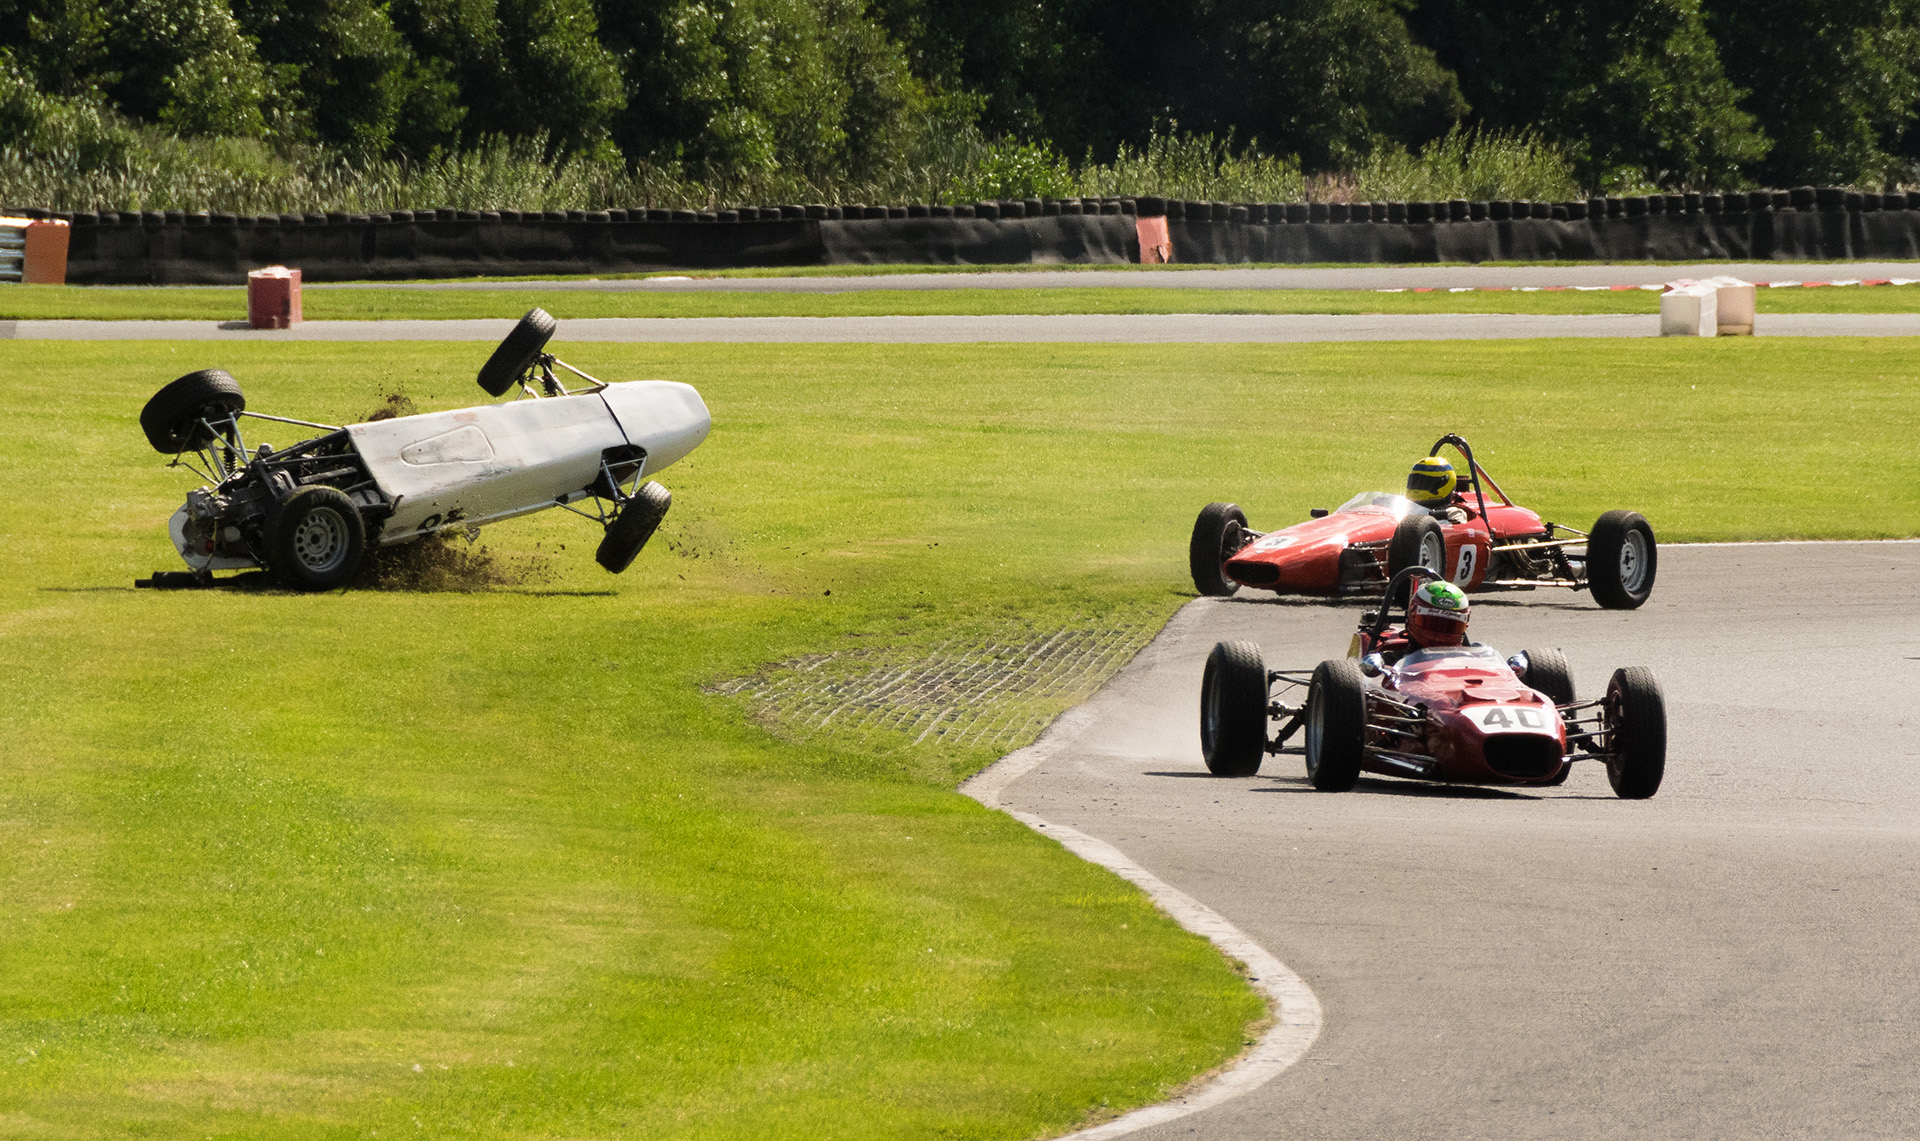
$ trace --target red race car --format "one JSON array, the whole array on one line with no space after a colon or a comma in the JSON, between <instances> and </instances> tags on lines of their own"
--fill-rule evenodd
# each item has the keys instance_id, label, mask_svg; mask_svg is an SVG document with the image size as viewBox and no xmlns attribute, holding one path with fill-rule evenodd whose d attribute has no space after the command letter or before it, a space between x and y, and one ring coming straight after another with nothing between
<instances>
[{"instance_id":1,"label":"red race car","mask_svg":"<svg viewBox=\"0 0 1920 1141\"><path fill-rule=\"evenodd\" d=\"M1410 480L1410 489L1428 499L1424 505L1396 492L1362 492L1334 510L1314 509L1311 520L1268 533L1252 531L1237 504L1212 502L1198 516L1190 543L1190 569L1195 586L1201 595L1228 596L1244 586L1286 593L1329 595L1373 592L1399 571L1415 565L1430 567L1467 592L1557 586L1590 590L1602 608L1637 609L1651 594L1657 568L1657 546L1652 528L1638 512L1606 511L1588 532L1543 520L1534 512L1515 504L1476 462L1466 440L1450 433L1434 444L1431 457L1450 445L1466 461L1457 480L1449 463L1423 460Z\"/></svg>"},{"instance_id":2,"label":"red race car","mask_svg":"<svg viewBox=\"0 0 1920 1141\"><path fill-rule=\"evenodd\" d=\"M1202 682L1200 736L1208 771L1219 776L1253 776L1268 754L1303 754L1308 777L1316 789L1339 792L1353 788L1362 772L1456 784L1524 786L1560 785L1577 759L1601 760L1618 797L1638 800L1655 795L1664 775L1667 728L1663 693L1655 676L1643 666L1616 669L1602 699L1578 701L1568 664L1558 649L1531 650L1505 660L1492 648L1465 641L1465 596L1422 566L1399 573L1389 584L1389 593L1414 584L1405 625L1391 627L1389 606L1364 613L1347 658L1324 661L1312 670L1267 670L1259 646L1247 641L1218 642L1208 658ZM1415 636L1413 608L1422 607L1430 586L1459 598L1459 644L1436 645ZM1276 683L1284 690L1306 688L1305 702L1295 705L1273 697ZM1304 745L1287 744L1304 727Z\"/></svg>"}]
</instances>

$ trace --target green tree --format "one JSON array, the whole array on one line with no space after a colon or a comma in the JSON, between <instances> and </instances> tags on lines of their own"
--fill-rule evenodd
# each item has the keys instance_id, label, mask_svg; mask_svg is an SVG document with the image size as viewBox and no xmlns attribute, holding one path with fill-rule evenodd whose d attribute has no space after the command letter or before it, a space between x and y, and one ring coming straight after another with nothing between
<instances>
[{"instance_id":1,"label":"green tree","mask_svg":"<svg viewBox=\"0 0 1920 1141\"><path fill-rule=\"evenodd\" d=\"M106 58L109 14L98 0L0 0L0 48L7 50L15 66L29 75L36 91L56 96L80 96L97 90L103 79L111 78Z\"/></svg>"},{"instance_id":2,"label":"green tree","mask_svg":"<svg viewBox=\"0 0 1920 1141\"><path fill-rule=\"evenodd\" d=\"M600 16L607 43L624 64L627 104L614 136L628 154L660 162L677 162L715 178L750 178L784 168L816 180L866 177L897 159L922 95L899 46L866 13L860 0L666 0L601 0Z\"/></svg>"},{"instance_id":3,"label":"green tree","mask_svg":"<svg viewBox=\"0 0 1920 1141\"><path fill-rule=\"evenodd\" d=\"M483 136L531 137L545 135L560 151L585 151L606 143L625 100L617 58L603 45L591 0L394 0L392 18L421 61L412 95L411 126L400 133L414 152L457 141L472 146Z\"/></svg>"},{"instance_id":4,"label":"green tree","mask_svg":"<svg viewBox=\"0 0 1920 1141\"><path fill-rule=\"evenodd\" d=\"M1577 5L1548 0L1420 0L1411 18L1416 33L1459 78L1461 89L1483 127L1506 130L1535 129L1567 152L1585 184L1597 188L1649 179L1665 185L1715 186L1742 182L1742 170L1765 156L1769 141L1739 104L1744 92L1728 79L1697 0L1591 0Z\"/></svg>"},{"instance_id":5,"label":"green tree","mask_svg":"<svg viewBox=\"0 0 1920 1141\"><path fill-rule=\"evenodd\" d=\"M1803 183L1877 183L1900 176L1903 157L1914 158L1920 138L1910 137L1920 90L1920 3L1911 0L1707 0L1708 23L1719 42L1730 78L1752 91L1744 103L1776 145L1755 173L1773 186Z\"/></svg>"},{"instance_id":6,"label":"green tree","mask_svg":"<svg viewBox=\"0 0 1920 1141\"><path fill-rule=\"evenodd\" d=\"M1369 152L1381 139L1414 145L1444 133L1466 109L1452 77L1411 36L1396 0L1152 0L1122 5L1083 0L1037 5L1018 0L883 0L882 15L893 32L912 43L915 67L936 88L974 93L984 100L983 126L990 132L1053 140L1069 153L1111 157L1120 145L1145 146L1157 125L1176 120L1184 129L1259 141L1268 148L1299 154L1310 167L1337 165Z\"/></svg>"}]
</instances>

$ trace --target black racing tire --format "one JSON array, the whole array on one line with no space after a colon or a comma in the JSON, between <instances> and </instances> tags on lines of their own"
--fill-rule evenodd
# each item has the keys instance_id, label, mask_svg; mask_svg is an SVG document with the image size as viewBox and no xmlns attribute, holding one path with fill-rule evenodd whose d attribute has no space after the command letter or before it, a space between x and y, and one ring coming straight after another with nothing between
<instances>
[{"instance_id":1,"label":"black racing tire","mask_svg":"<svg viewBox=\"0 0 1920 1141\"><path fill-rule=\"evenodd\" d=\"M1575 687L1570 666L1561 650L1556 649L1525 650L1528 660L1528 667L1523 683L1546 696L1557 705L1569 704L1575 700ZM1563 763L1556 775L1545 783L1554 786L1563 785L1571 773L1571 763Z\"/></svg>"},{"instance_id":2,"label":"black racing tire","mask_svg":"<svg viewBox=\"0 0 1920 1141\"><path fill-rule=\"evenodd\" d=\"M1667 735L1667 723L1663 691L1652 671L1644 667L1627 667L1616 670L1609 682L1604 708L1608 778L1617 796L1626 800L1651 798L1659 788L1664 775Z\"/></svg>"},{"instance_id":3,"label":"black racing tire","mask_svg":"<svg viewBox=\"0 0 1920 1141\"><path fill-rule=\"evenodd\" d=\"M1200 733L1203 756L1211 774L1224 777L1249 777L1257 774L1264 758L1268 741L1269 684L1261 652L1255 643L1243 641L1218 642L1208 657L1202 679Z\"/></svg>"},{"instance_id":4,"label":"black racing tire","mask_svg":"<svg viewBox=\"0 0 1920 1141\"><path fill-rule=\"evenodd\" d=\"M1354 787L1359 777L1364 754L1366 723L1365 680L1356 663L1348 658L1323 661L1312 674L1307 701L1305 758L1307 774L1314 787L1322 791L1346 791Z\"/></svg>"},{"instance_id":5,"label":"black racing tire","mask_svg":"<svg viewBox=\"0 0 1920 1141\"><path fill-rule=\"evenodd\" d=\"M1235 593L1240 585L1224 575L1223 563L1246 543L1247 520L1243 511L1234 503L1215 502L1209 504L1199 513L1190 540L1190 572L1196 589L1201 596L1226 597Z\"/></svg>"},{"instance_id":6,"label":"black racing tire","mask_svg":"<svg viewBox=\"0 0 1920 1141\"><path fill-rule=\"evenodd\" d=\"M1557 705L1566 705L1576 700L1574 683L1569 663L1561 649L1525 650L1528 661L1527 673L1522 680L1525 685L1545 695Z\"/></svg>"},{"instance_id":7,"label":"black racing tire","mask_svg":"<svg viewBox=\"0 0 1920 1141\"><path fill-rule=\"evenodd\" d=\"M266 524L265 543L269 569L283 586L302 591L322 591L344 587L356 576L367 550L367 528L357 506L338 488L322 485L298 489L275 507Z\"/></svg>"},{"instance_id":8,"label":"black racing tire","mask_svg":"<svg viewBox=\"0 0 1920 1141\"><path fill-rule=\"evenodd\" d=\"M1390 580L1401 571L1414 566L1426 566L1442 578L1446 578L1445 561L1445 535L1439 523L1430 515L1421 514L1404 517L1396 527L1388 546L1387 575ZM1391 605L1404 604L1407 590L1403 588L1398 597L1388 600Z\"/></svg>"},{"instance_id":9,"label":"black racing tire","mask_svg":"<svg viewBox=\"0 0 1920 1141\"><path fill-rule=\"evenodd\" d=\"M596 553L596 561L610 573L620 574L628 568L655 532L671 507L670 491L657 482L648 481L622 507L612 523L608 527Z\"/></svg>"},{"instance_id":10,"label":"black racing tire","mask_svg":"<svg viewBox=\"0 0 1920 1141\"><path fill-rule=\"evenodd\" d=\"M1657 544L1651 526L1639 513L1616 509L1602 514L1589 535L1587 547L1587 568L1589 587L1595 599L1604 609L1632 609L1640 607L1652 593L1657 570Z\"/></svg>"},{"instance_id":11,"label":"black racing tire","mask_svg":"<svg viewBox=\"0 0 1920 1141\"><path fill-rule=\"evenodd\" d=\"M535 308L528 311L496 349L478 373L478 384L491 396L500 397L513 388L532 366L554 333L557 322L544 309Z\"/></svg>"},{"instance_id":12,"label":"black racing tire","mask_svg":"<svg viewBox=\"0 0 1920 1141\"><path fill-rule=\"evenodd\" d=\"M215 439L203 422L227 419L246 408L246 401L238 382L223 369L206 369L183 376L160 389L145 405L140 415L140 424L151 445L161 454L172 455L205 447Z\"/></svg>"}]
</instances>

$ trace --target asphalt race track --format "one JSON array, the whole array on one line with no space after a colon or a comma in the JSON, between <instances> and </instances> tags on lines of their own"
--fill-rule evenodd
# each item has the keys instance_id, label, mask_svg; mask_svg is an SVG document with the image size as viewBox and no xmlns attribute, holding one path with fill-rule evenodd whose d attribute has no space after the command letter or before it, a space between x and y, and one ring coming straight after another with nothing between
<instances>
[{"instance_id":1,"label":"asphalt race track","mask_svg":"<svg viewBox=\"0 0 1920 1141\"><path fill-rule=\"evenodd\" d=\"M1343 654L1360 606L1261 597L1197 601L1074 719L1039 767L1001 792L1003 804L1095 836L1232 922L1310 983L1325 1013L1319 1040L1298 1064L1248 1095L1133 1135L1140 1138L1894 1138L1920 1135L1920 643L1920 543L1666 547L1653 599L1639 612L1607 612L1571 592L1488 594L1475 601L1474 637L1504 650L1564 646L1583 696L1600 694L1614 666L1651 665L1667 692L1671 732L1666 783L1652 801L1617 801L1597 763L1580 764L1564 787L1527 792L1451 788L1368 777L1352 793L1314 793L1297 757L1271 758L1256 779L1222 780L1205 774L1196 734L1200 665L1216 639L1253 638L1271 666L1305 666Z\"/></svg>"},{"instance_id":2,"label":"asphalt race track","mask_svg":"<svg viewBox=\"0 0 1920 1141\"><path fill-rule=\"evenodd\" d=\"M1067 314L1062 315L667 318L575 318L563 320L563 340L638 343L1266 343L1658 336L1656 315L1530 315L1437 313L1381 315ZM513 319L307 321L285 330L253 330L245 322L40 320L0 321L0 339L106 340L427 341L499 341L513 328ZM1896 314L1763 314L1756 320L1756 334L1766 336L1920 336L1920 313Z\"/></svg>"}]
</instances>

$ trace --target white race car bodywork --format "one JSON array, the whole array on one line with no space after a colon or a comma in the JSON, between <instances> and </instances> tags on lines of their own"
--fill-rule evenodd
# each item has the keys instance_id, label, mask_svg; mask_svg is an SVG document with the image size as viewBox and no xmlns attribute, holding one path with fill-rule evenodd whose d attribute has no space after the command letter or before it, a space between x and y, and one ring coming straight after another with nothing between
<instances>
[{"instance_id":1,"label":"white race car bodywork","mask_svg":"<svg viewBox=\"0 0 1920 1141\"><path fill-rule=\"evenodd\" d=\"M394 508L381 533L381 544L402 542L448 525L476 526L583 498L598 475L605 451L631 445L645 450L642 474L649 476L679 460L706 438L712 424L708 410L694 387L670 380L613 383L597 392L418 415L350 426L355 449Z\"/></svg>"},{"instance_id":2,"label":"white race car bodywork","mask_svg":"<svg viewBox=\"0 0 1920 1141\"><path fill-rule=\"evenodd\" d=\"M378 532L381 546L404 542L448 526L473 527L589 497L608 452L644 451L636 477L649 476L683 458L707 437L711 415L695 388L684 383L655 380L608 384L584 393L408 416L353 425L345 429L359 458L392 509ZM196 571L252 567L258 561L192 541L185 507L171 519L170 534L185 563Z\"/></svg>"}]
</instances>

